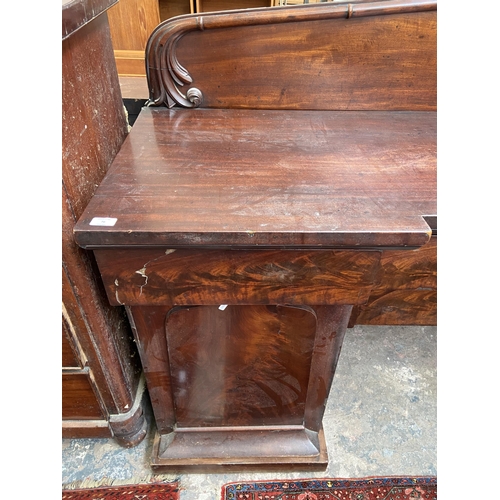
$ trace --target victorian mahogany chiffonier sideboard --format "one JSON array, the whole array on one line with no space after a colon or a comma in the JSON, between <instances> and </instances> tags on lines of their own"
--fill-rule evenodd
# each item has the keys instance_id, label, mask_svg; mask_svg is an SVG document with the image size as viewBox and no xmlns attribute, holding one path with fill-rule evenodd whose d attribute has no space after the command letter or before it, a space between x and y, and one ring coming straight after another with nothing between
<instances>
[{"instance_id":1,"label":"victorian mahogany chiffonier sideboard","mask_svg":"<svg viewBox=\"0 0 500 500\"><path fill-rule=\"evenodd\" d=\"M73 226L82 213L108 169L127 135L128 130L113 53L106 10L117 0L63 0L62 11L62 435L66 438L93 437L113 437L124 446L134 446L146 436L146 422L142 405L145 383L129 323L124 308L112 307L107 299L92 252L80 249L73 239Z\"/></svg>"},{"instance_id":2,"label":"victorian mahogany chiffonier sideboard","mask_svg":"<svg viewBox=\"0 0 500 500\"><path fill-rule=\"evenodd\" d=\"M73 230L78 245L94 252L110 303L126 308L137 342L158 429L151 464L156 470L183 469L212 470L222 466L244 467L325 468L328 462L322 419L344 336L350 321L432 324L435 319L435 265L436 175L436 2L426 0L381 0L325 3L184 15L163 22L152 33L145 53L150 97L108 172Z\"/></svg>"}]
</instances>

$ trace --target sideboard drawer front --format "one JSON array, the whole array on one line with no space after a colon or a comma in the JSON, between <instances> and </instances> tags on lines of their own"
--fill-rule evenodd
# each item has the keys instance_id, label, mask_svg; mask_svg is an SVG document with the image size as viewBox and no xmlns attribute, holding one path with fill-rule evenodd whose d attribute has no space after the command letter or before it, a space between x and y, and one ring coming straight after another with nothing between
<instances>
[{"instance_id":1,"label":"sideboard drawer front","mask_svg":"<svg viewBox=\"0 0 500 500\"><path fill-rule=\"evenodd\" d=\"M197 250L156 248L118 249L114 248L94 250L110 302L114 305L200 305L235 304L279 304L302 305L340 304L358 304L366 302L371 290L380 258L380 251L289 250Z\"/></svg>"}]
</instances>

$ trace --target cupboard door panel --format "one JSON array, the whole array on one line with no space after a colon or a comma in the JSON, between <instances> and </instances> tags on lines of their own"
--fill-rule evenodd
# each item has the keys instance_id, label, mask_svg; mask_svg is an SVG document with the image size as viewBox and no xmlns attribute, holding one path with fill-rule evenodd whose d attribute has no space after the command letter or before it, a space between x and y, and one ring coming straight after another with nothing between
<instances>
[{"instance_id":1,"label":"cupboard door panel","mask_svg":"<svg viewBox=\"0 0 500 500\"><path fill-rule=\"evenodd\" d=\"M316 330L316 316L312 309L280 306L229 306L222 310L215 305L173 309L166 319L166 331L177 423L178 427L275 425L285 422L290 425L303 425L307 390Z\"/></svg>"}]
</instances>

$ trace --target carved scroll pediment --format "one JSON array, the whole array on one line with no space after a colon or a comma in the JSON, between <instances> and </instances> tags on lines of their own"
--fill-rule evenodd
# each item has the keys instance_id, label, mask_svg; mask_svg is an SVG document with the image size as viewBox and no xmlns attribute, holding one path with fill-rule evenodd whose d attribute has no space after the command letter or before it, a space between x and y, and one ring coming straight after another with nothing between
<instances>
[{"instance_id":1,"label":"carved scroll pediment","mask_svg":"<svg viewBox=\"0 0 500 500\"><path fill-rule=\"evenodd\" d=\"M196 107L200 105L202 100L202 93L194 88L189 89L184 95L179 88L192 83L192 79L188 72L177 60L176 49L179 39L191 30L201 29L198 24L202 21L200 16L183 16L165 22L159 25L151 35L146 48L146 71L150 96L147 105L152 106L166 105L170 108L176 105L184 107Z\"/></svg>"},{"instance_id":2,"label":"carved scroll pediment","mask_svg":"<svg viewBox=\"0 0 500 500\"><path fill-rule=\"evenodd\" d=\"M158 25L149 38L146 50L146 71L150 96L147 105L156 106L195 108L203 105L203 91L193 79L186 68L182 66L177 57L177 47L180 39L188 32L198 30L221 29L248 26L294 23L330 19L342 19L436 10L436 0L385 0L377 1L355 0L351 2L336 2L309 4L292 6L249 9L188 15L172 18Z\"/></svg>"}]
</instances>

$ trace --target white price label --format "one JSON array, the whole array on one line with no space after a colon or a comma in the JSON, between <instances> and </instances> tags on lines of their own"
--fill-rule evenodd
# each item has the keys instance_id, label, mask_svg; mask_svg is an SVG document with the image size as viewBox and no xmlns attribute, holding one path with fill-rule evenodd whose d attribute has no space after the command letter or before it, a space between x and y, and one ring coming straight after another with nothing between
<instances>
[{"instance_id":1,"label":"white price label","mask_svg":"<svg viewBox=\"0 0 500 500\"><path fill-rule=\"evenodd\" d=\"M89 225L94 226L114 226L117 221L117 218L101 217L95 217L90 221Z\"/></svg>"}]
</instances>

